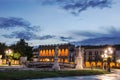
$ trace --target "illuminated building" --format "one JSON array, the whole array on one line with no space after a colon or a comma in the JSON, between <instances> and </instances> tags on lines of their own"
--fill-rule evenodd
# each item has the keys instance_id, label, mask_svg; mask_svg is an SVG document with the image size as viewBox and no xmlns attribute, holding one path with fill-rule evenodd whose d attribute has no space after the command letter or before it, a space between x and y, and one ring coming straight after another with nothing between
<instances>
[{"instance_id":1,"label":"illuminated building","mask_svg":"<svg viewBox=\"0 0 120 80\"><path fill-rule=\"evenodd\" d=\"M58 46L59 46L58 55L58 62L64 63L73 62L74 62L75 53L74 52L74 45L68 44L60 44L58 45L43 45L39 46L39 58L41 62L47 61L48 62L53 62L54 60L55 47ZM73 51L73 53L70 52Z\"/></svg>"},{"instance_id":2,"label":"illuminated building","mask_svg":"<svg viewBox=\"0 0 120 80\"><path fill-rule=\"evenodd\" d=\"M37 48L36 53L34 51L34 55L35 54L38 54L33 56L36 58L37 58L39 59L35 61L46 62L54 62L54 58L55 48L57 46L59 46L58 55L58 62L61 63L66 63L75 64L76 56L78 53L78 47L73 46L75 45L69 44L61 44L57 45L40 45L38 49ZM104 45L100 46L81 46L83 50L82 56L83 58L83 66L86 67L92 67L90 66L97 68L102 68L103 66L103 60L101 56L104 52L106 48L111 47L113 51L112 58L110 63L110 67L120 67L120 64L117 63L117 60L120 59L120 45L113 45L111 46L107 45ZM107 64L107 61L106 62Z\"/></svg>"}]
</instances>

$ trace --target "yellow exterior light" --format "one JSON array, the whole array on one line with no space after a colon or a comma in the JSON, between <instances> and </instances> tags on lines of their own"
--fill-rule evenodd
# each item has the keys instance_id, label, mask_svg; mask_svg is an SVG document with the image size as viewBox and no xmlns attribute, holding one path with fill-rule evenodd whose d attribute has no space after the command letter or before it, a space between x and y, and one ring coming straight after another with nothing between
<instances>
[{"instance_id":1,"label":"yellow exterior light","mask_svg":"<svg viewBox=\"0 0 120 80\"><path fill-rule=\"evenodd\" d=\"M103 57L108 58L108 55L106 54L103 55L105 56Z\"/></svg>"},{"instance_id":2,"label":"yellow exterior light","mask_svg":"<svg viewBox=\"0 0 120 80\"><path fill-rule=\"evenodd\" d=\"M104 56L102 53L101 57L103 58Z\"/></svg>"},{"instance_id":3,"label":"yellow exterior light","mask_svg":"<svg viewBox=\"0 0 120 80\"><path fill-rule=\"evenodd\" d=\"M11 51L13 50L9 49L5 51L6 55L9 55L13 52Z\"/></svg>"},{"instance_id":4,"label":"yellow exterior light","mask_svg":"<svg viewBox=\"0 0 120 80\"><path fill-rule=\"evenodd\" d=\"M102 54L101 57L104 58L108 58L108 55L105 53L106 54Z\"/></svg>"},{"instance_id":5,"label":"yellow exterior light","mask_svg":"<svg viewBox=\"0 0 120 80\"><path fill-rule=\"evenodd\" d=\"M120 63L120 59L118 59L117 62Z\"/></svg>"},{"instance_id":6,"label":"yellow exterior light","mask_svg":"<svg viewBox=\"0 0 120 80\"><path fill-rule=\"evenodd\" d=\"M113 48L109 47L108 50L111 51L112 49Z\"/></svg>"},{"instance_id":7,"label":"yellow exterior light","mask_svg":"<svg viewBox=\"0 0 120 80\"><path fill-rule=\"evenodd\" d=\"M0 60L2 57L2 55L0 55Z\"/></svg>"},{"instance_id":8,"label":"yellow exterior light","mask_svg":"<svg viewBox=\"0 0 120 80\"><path fill-rule=\"evenodd\" d=\"M109 51L105 50L104 53L107 53Z\"/></svg>"}]
</instances>

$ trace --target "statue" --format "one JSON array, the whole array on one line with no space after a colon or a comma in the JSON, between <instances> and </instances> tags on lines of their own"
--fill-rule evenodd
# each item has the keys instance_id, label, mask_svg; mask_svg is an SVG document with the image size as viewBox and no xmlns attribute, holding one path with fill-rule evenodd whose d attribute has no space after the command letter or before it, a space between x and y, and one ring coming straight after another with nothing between
<instances>
[{"instance_id":1,"label":"statue","mask_svg":"<svg viewBox=\"0 0 120 80\"><path fill-rule=\"evenodd\" d=\"M57 59L58 59L58 52L59 48L58 45L55 49L55 54L54 58Z\"/></svg>"},{"instance_id":2,"label":"statue","mask_svg":"<svg viewBox=\"0 0 120 80\"><path fill-rule=\"evenodd\" d=\"M82 51L81 47L79 47L78 56L77 54L76 61L76 69L83 69L83 60L82 55L83 51Z\"/></svg>"},{"instance_id":3,"label":"statue","mask_svg":"<svg viewBox=\"0 0 120 80\"><path fill-rule=\"evenodd\" d=\"M60 67L58 61L58 52L59 48L58 45L55 49L54 62L53 67L51 67L55 70L60 70Z\"/></svg>"}]
</instances>

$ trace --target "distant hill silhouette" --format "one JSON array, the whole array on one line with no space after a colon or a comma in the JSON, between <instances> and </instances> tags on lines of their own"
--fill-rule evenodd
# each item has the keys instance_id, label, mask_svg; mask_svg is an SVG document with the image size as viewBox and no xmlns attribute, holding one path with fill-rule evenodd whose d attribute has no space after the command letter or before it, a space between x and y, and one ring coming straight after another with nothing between
<instances>
[{"instance_id":1,"label":"distant hill silhouette","mask_svg":"<svg viewBox=\"0 0 120 80\"><path fill-rule=\"evenodd\" d=\"M96 38L88 39L81 41L73 42L73 44L78 45L113 45L120 44L120 37L102 37L100 38Z\"/></svg>"}]
</instances>

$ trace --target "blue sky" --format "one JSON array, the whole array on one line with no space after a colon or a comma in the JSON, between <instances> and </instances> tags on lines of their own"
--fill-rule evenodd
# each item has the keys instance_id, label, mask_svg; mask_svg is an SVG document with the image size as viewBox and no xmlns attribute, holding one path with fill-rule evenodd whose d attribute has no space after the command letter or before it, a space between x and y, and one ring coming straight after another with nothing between
<instances>
[{"instance_id":1,"label":"blue sky","mask_svg":"<svg viewBox=\"0 0 120 80\"><path fill-rule=\"evenodd\" d=\"M12 44L19 40L20 38L24 38L25 40L29 42L30 45L38 45L63 43L75 41L80 41L86 39L100 37L120 37L119 35L120 31L120 1L118 0L0 0L0 42L4 42L7 44Z\"/></svg>"}]
</instances>

